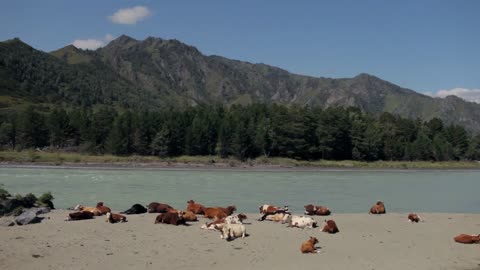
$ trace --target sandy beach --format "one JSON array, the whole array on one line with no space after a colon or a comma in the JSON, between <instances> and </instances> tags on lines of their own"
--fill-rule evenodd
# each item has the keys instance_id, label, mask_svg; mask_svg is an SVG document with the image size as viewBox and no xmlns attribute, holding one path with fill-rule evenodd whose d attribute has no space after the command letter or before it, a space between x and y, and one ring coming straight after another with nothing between
<instances>
[{"instance_id":1,"label":"sandy beach","mask_svg":"<svg viewBox=\"0 0 480 270\"><path fill-rule=\"evenodd\" d=\"M288 228L283 224L266 221L262 222L256 221L260 214L249 214L247 229L248 237L228 242L220 238L220 233L199 229L206 219L201 218L199 222L190 222L191 226L154 225L155 214L130 215L128 223L112 224L106 223L104 216L91 220L65 222L68 210L56 210L46 215L42 223L24 226L4 227L0 228L0 269L191 269L380 269L480 269L480 245L464 245L455 243L452 238L459 233L480 233L480 214L420 213L426 222L415 224L408 222L404 213L390 213L380 216L364 214L335 214L330 217L338 223L340 233L333 235L323 233L318 229L308 229ZM298 247L310 236L317 236L322 252L318 254L301 254ZM318 222L324 217L315 217Z\"/></svg>"}]
</instances>

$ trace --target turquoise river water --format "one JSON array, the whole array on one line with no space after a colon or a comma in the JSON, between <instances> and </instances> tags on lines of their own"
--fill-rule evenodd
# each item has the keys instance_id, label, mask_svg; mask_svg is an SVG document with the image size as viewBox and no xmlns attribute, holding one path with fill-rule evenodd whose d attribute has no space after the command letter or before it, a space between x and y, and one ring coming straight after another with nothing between
<instances>
[{"instance_id":1,"label":"turquoise river water","mask_svg":"<svg viewBox=\"0 0 480 270\"><path fill-rule=\"evenodd\" d=\"M207 206L223 206L235 204L240 212L257 212L260 204L289 205L291 210L296 213L302 212L305 204L313 203L330 207L334 213L365 213L376 200L384 200L388 212L435 212L480 213L480 171L329 171L234 171L173 170L137 169L70 169L48 168L0 168L0 184L10 192L23 194L30 192L39 195L44 192L51 191L55 198L54 202L57 208L67 208L78 204L93 205L98 201L102 201L116 211L127 209L134 203L148 204L153 201L167 203L178 209L185 209L187 199L192 199Z\"/></svg>"}]
</instances>

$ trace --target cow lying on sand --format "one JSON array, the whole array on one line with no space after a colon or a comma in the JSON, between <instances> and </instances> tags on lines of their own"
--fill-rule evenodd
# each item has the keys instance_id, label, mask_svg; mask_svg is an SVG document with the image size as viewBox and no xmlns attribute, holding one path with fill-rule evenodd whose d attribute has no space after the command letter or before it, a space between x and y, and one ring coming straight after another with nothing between
<instances>
[{"instance_id":1,"label":"cow lying on sand","mask_svg":"<svg viewBox=\"0 0 480 270\"><path fill-rule=\"evenodd\" d=\"M454 241L459 243L466 244L471 244L480 243L480 234L476 235L461 234L455 237L454 236Z\"/></svg>"},{"instance_id":2,"label":"cow lying on sand","mask_svg":"<svg viewBox=\"0 0 480 270\"><path fill-rule=\"evenodd\" d=\"M182 225L187 225L185 220L182 215L181 215L178 213L169 212L167 213L162 213L157 216L155 220L155 224L159 224L159 223L175 225L175 226Z\"/></svg>"},{"instance_id":3,"label":"cow lying on sand","mask_svg":"<svg viewBox=\"0 0 480 270\"><path fill-rule=\"evenodd\" d=\"M147 212L147 209L143 206L140 204L134 204L132 207L125 211L121 212L121 213L129 215L134 214L142 214Z\"/></svg>"},{"instance_id":4,"label":"cow lying on sand","mask_svg":"<svg viewBox=\"0 0 480 270\"><path fill-rule=\"evenodd\" d=\"M326 216L331 214L331 212L329 208L322 206L318 206L311 204L304 206L305 210L304 214L309 215L315 215Z\"/></svg>"},{"instance_id":5,"label":"cow lying on sand","mask_svg":"<svg viewBox=\"0 0 480 270\"><path fill-rule=\"evenodd\" d=\"M69 213L66 220L67 221L77 220L92 219L94 215L92 212L88 211L79 211L81 212L77 212Z\"/></svg>"},{"instance_id":6,"label":"cow lying on sand","mask_svg":"<svg viewBox=\"0 0 480 270\"><path fill-rule=\"evenodd\" d=\"M317 227L317 222L313 219L314 218L301 216L290 215L286 218L285 222L288 223L288 227L307 228L313 228Z\"/></svg>"},{"instance_id":7,"label":"cow lying on sand","mask_svg":"<svg viewBox=\"0 0 480 270\"><path fill-rule=\"evenodd\" d=\"M179 212L185 220L186 221L198 221L198 219L194 212L190 211L181 211Z\"/></svg>"},{"instance_id":8,"label":"cow lying on sand","mask_svg":"<svg viewBox=\"0 0 480 270\"><path fill-rule=\"evenodd\" d=\"M246 234L246 229L245 225L241 224L225 224L221 229L221 239L232 240L239 237L244 238L245 238Z\"/></svg>"},{"instance_id":9,"label":"cow lying on sand","mask_svg":"<svg viewBox=\"0 0 480 270\"><path fill-rule=\"evenodd\" d=\"M318 239L314 237L310 237L310 239L302 243L301 247L300 249L302 253L317 253L321 252L314 246L318 243Z\"/></svg>"},{"instance_id":10,"label":"cow lying on sand","mask_svg":"<svg viewBox=\"0 0 480 270\"><path fill-rule=\"evenodd\" d=\"M418 214L414 213L410 213L409 215L408 213L408 218L409 222L413 222L417 223L419 222L423 222L423 218L422 220L421 218Z\"/></svg>"},{"instance_id":11,"label":"cow lying on sand","mask_svg":"<svg viewBox=\"0 0 480 270\"><path fill-rule=\"evenodd\" d=\"M291 215L290 213L278 213L274 214L268 215L265 217L265 220L269 220L272 221L285 223L286 221Z\"/></svg>"},{"instance_id":12,"label":"cow lying on sand","mask_svg":"<svg viewBox=\"0 0 480 270\"><path fill-rule=\"evenodd\" d=\"M127 222L127 218L124 216L120 214L117 214L109 212L109 213L106 214L106 222L113 223L115 223L122 222L120 223Z\"/></svg>"},{"instance_id":13,"label":"cow lying on sand","mask_svg":"<svg viewBox=\"0 0 480 270\"><path fill-rule=\"evenodd\" d=\"M268 216L273 215L280 213L286 214L290 214L288 207L289 206L279 207L276 206L265 204L259 207L259 209L260 214L262 214L262 215L259 220L259 221L263 221L267 219Z\"/></svg>"},{"instance_id":14,"label":"cow lying on sand","mask_svg":"<svg viewBox=\"0 0 480 270\"><path fill-rule=\"evenodd\" d=\"M207 223L201 226L201 229L214 230L221 230L225 224L243 224L243 220L247 219L246 215L242 213L241 213L237 215L233 215L220 219L214 220L213 222Z\"/></svg>"},{"instance_id":15,"label":"cow lying on sand","mask_svg":"<svg viewBox=\"0 0 480 270\"><path fill-rule=\"evenodd\" d=\"M205 208L205 210L204 217L212 219L219 219L224 218L233 214L236 210L236 206L232 205L225 208L221 207L213 207Z\"/></svg>"},{"instance_id":16,"label":"cow lying on sand","mask_svg":"<svg viewBox=\"0 0 480 270\"><path fill-rule=\"evenodd\" d=\"M104 206L104 203L102 202L98 202L96 206L96 208L103 214L101 215L105 215L110 212L111 212L111 209L108 207Z\"/></svg>"},{"instance_id":17,"label":"cow lying on sand","mask_svg":"<svg viewBox=\"0 0 480 270\"><path fill-rule=\"evenodd\" d=\"M149 213L166 213L170 210L174 209L174 208L167 204L155 202L151 202L147 207L148 214Z\"/></svg>"},{"instance_id":18,"label":"cow lying on sand","mask_svg":"<svg viewBox=\"0 0 480 270\"><path fill-rule=\"evenodd\" d=\"M188 200L190 201L187 201L187 206L186 210L189 211L193 212L195 214L205 214L205 209L206 207L200 204L199 204L192 200Z\"/></svg>"},{"instance_id":19,"label":"cow lying on sand","mask_svg":"<svg viewBox=\"0 0 480 270\"><path fill-rule=\"evenodd\" d=\"M381 201L377 201L377 203L371 207L370 212L372 214L385 214L386 212L385 206L383 202Z\"/></svg>"},{"instance_id":20,"label":"cow lying on sand","mask_svg":"<svg viewBox=\"0 0 480 270\"><path fill-rule=\"evenodd\" d=\"M102 214L102 213L98 208L94 207L89 207L81 205L77 205L73 210L82 211L90 212L95 216L101 216Z\"/></svg>"},{"instance_id":21,"label":"cow lying on sand","mask_svg":"<svg viewBox=\"0 0 480 270\"><path fill-rule=\"evenodd\" d=\"M339 231L339 230L334 220L325 220L324 222L324 226L322 230L322 232L326 232L332 234L338 233Z\"/></svg>"}]
</instances>

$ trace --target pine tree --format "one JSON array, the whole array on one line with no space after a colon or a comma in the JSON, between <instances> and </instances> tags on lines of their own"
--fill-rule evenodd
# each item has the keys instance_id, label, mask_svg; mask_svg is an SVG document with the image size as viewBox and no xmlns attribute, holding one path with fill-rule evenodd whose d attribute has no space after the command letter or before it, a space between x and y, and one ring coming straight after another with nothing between
<instances>
[{"instance_id":1,"label":"pine tree","mask_svg":"<svg viewBox=\"0 0 480 270\"><path fill-rule=\"evenodd\" d=\"M156 134L151 144L152 154L152 155L156 155L162 157L167 157L169 154L169 147L171 135L167 127L163 126Z\"/></svg>"},{"instance_id":2,"label":"pine tree","mask_svg":"<svg viewBox=\"0 0 480 270\"><path fill-rule=\"evenodd\" d=\"M15 146L15 130L13 124L8 122L2 122L0 125L0 145L8 146L9 147L14 148Z\"/></svg>"},{"instance_id":3,"label":"pine tree","mask_svg":"<svg viewBox=\"0 0 480 270\"><path fill-rule=\"evenodd\" d=\"M44 117L35 111L33 107L29 106L22 112L18 118L17 123L16 136L15 140L17 145L21 149L29 148L34 147L42 147L47 145L48 139L48 131L46 128Z\"/></svg>"},{"instance_id":4,"label":"pine tree","mask_svg":"<svg viewBox=\"0 0 480 270\"><path fill-rule=\"evenodd\" d=\"M68 116L65 110L56 108L48 115L47 124L49 132L49 141L51 146L58 147L63 147L67 145L67 140L72 136L73 130L70 125L70 121Z\"/></svg>"}]
</instances>

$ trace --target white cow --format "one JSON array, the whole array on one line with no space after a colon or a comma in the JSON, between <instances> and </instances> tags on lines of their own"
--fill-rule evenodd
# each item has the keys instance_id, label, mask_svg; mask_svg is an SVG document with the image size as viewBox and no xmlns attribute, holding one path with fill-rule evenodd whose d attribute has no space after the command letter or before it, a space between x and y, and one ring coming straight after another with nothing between
<instances>
[{"instance_id":1,"label":"white cow","mask_svg":"<svg viewBox=\"0 0 480 270\"><path fill-rule=\"evenodd\" d=\"M317 227L317 223L313 218L309 217L301 216L291 215L286 218L285 222L288 223L288 227L308 228L313 228Z\"/></svg>"},{"instance_id":2,"label":"white cow","mask_svg":"<svg viewBox=\"0 0 480 270\"><path fill-rule=\"evenodd\" d=\"M231 240L238 237L245 238L246 234L246 229L245 225L241 224L225 224L222 229L221 234L221 239Z\"/></svg>"}]
</instances>

